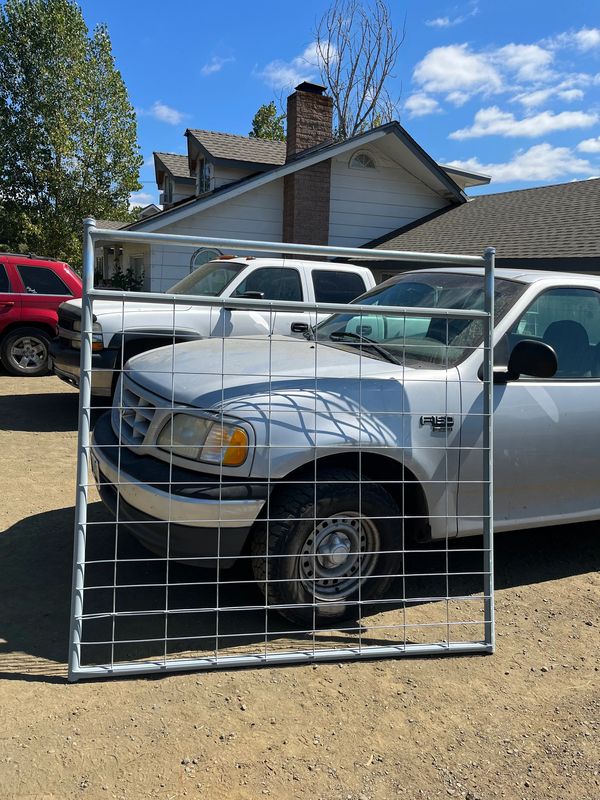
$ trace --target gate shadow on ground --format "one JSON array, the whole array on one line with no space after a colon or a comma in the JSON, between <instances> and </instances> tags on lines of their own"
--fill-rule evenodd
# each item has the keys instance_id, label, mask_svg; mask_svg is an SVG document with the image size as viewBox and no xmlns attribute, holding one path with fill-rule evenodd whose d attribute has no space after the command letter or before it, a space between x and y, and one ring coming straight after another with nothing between
<instances>
[{"instance_id":1,"label":"gate shadow on ground","mask_svg":"<svg viewBox=\"0 0 600 800\"><path fill-rule=\"evenodd\" d=\"M32 516L15 524L0 536L0 560L4 567L0 589L0 678L45 681L64 681L64 667L58 672L45 662L64 665L68 649L73 517L75 510L71 507ZM560 579L600 569L600 540L595 523L498 535L495 548L496 588L502 589ZM145 560L120 566L117 578L120 589L94 590L95 598L89 599L86 612L111 610L114 602L118 610L164 608L165 588L147 585L164 582L164 561L150 558L146 550L127 535L120 536L119 557ZM216 614L205 612L171 616L169 635L179 637L169 644L168 655L196 650L195 655L214 655ZM170 565L170 607L181 609L212 608L216 603L215 589L209 585L197 585L212 574L186 565ZM219 634L227 639L228 648L254 645L254 649L265 640L265 611L220 612ZM241 582L219 587L219 606L249 606L262 603L259 589L249 581L249 572L245 564L227 572L226 579ZM114 546L113 526L100 502L89 507L90 530L97 531L90 540L89 559L113 558ZM114 633L120 638L161 638L164 630L164 615L144 614L118 625ZM114 658L142 658L161 654L161 645L118 645ZM112 585L112 566L87 569L88 583ZM89 624L83 637L112 639L111 621ZM291 626L271 611L269 637L291 640L283 632ZM467 594L481 589L481 577L460 579L453 592ZM89 660L101 663L110 659L110 647L99 646L97 655L88 652ZM427 569L428 553L411 554L415 567ZM336 634L319 637L319 643L336 647ZM121 588L123 584L144 584L140 589ZM338 644L352 645L347 637L339 637ZM303 638L302 634L293 636L296 648ZM421 590L427 594L427 579L423 577ZM244 631L257 631L256 635L238 636ZM369 644L391 643L389 639L380 642L369 639Z\"/></svg>"}]
</instances>

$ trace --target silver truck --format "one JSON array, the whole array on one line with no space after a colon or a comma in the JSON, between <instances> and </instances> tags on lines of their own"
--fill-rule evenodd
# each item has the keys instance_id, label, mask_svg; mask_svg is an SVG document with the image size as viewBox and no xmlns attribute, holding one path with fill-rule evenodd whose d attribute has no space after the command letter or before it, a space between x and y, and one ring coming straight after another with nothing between
<instances>
[{"instance_id":1,"label":"silver truck","mask_svg":"<svg viewBox=\"0 0 600 800\"><path fill-rule=\"evenodd\" d=\"M222 567L242 554L251 556L256 579L264 583L268 601L294 621L309 625L317 600L317 619L344 615L351 600L380 597L398 571L405 534L427 541L478 534L482 531L482 320L448 319L358 314L348 311L329 317L301 342L278 336L227 341L227 361L224 365L222 344L214 340L179 345L132 358L116 394L114 410L98 420L93 436L92 463L102 500L114 511L119 493L119 519L148 548L171 556L210 565L219 554ZM500 268L496 274L494 398L495 462L494 489L495 529L501 531L600 519L600 277ZM471 309L483 307L483 278L480 269L439 269L405 273L382 284L357 300L362 305Z\"/></svg>"},{"instance_id":2,"label":"silver truck","mask_svg":"<svg viewBox=\"0 0 600 800\"><path fill-rule=\"evenodd\" d=\"M222 306L204 307L183 304L100 300L94 302L93 366L92 393L99 397L112 397L117 379L124 364L130 357L171 342L182 342L214 337L277 333L283 335L300 336L318 321L308 307L316 302L346 303L376 285L369 268L347 264L291 259L222 256L199 267L168 290L168 294L260 299L306 303L307 310L267 312L226 309ZM61 304L58 314L58 336L50 345L50 368L58 377L75 386L79 384L81 333L81 299Z\"/></svg>"}]
</instances>

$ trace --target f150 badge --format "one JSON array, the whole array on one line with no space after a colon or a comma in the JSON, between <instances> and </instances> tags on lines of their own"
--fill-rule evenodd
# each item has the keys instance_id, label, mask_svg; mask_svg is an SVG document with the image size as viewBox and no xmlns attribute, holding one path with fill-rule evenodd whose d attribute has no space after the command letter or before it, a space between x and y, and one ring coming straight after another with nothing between
<instances>
[{"instance_id":1,"label":"f150 badge","mask_svg":"<svg viewBox=\"0 0 600 800\"><path fill-rule=\"evenodd\" d=\"M440 415L424 415L420 417L420 426L431 425L433 431L452 431L454 424L454 419L452 416Z\"/></svg>"}]
</instances>

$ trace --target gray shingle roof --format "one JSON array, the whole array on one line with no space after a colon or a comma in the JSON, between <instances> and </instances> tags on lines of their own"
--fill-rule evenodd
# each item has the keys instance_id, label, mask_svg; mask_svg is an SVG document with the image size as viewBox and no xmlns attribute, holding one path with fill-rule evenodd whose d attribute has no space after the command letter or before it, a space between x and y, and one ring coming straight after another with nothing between
<instances>
[{"instance_id":1,"label":"gray shingle roof","mask_svg":"<svg viewBox=\"0 0 600 800\"><path fill-rule=\"evenodd\" d=\"M103 219L96 219L96 227L100 229L111 230L119 230L126 227L130 224L129 222L109 220Z\"/></svg>"},{"instance_id":2,"label":"gray shingle roof","mask_svg":"<svg viewBox=\"0 0 600 800\"><path fill-rule=\"evenodd\" d=\"M550 186L479 196L460 206L449 208L430 216L426 221L400 229L369 245L384 249L395 249L422 252L437 252L480 255L486 246L496 246L498 258L554 259L559 258L600 258L600 178Z\"/></svg>"},{"instance_id":3,"label":"gray shingle roof","mask_svg":"<svg viewBox=\"0 0 600 800\"><path fill-rule=\"evenodd\" d=\"M156 152L154 154L174 177L189 178L190 174L188 159L187 155L183 155L170 153Z\"/></svg>"},{"instance_id":4,"label":"gray shingle roof","mask_svg":"<svg viewBox=\"0 0 600 800\"><path fill-rule=\"evenodd\" d=\"M272 165L281 165L285 163L286 151L286 142L274 141L203 130L190 129L189 133L215 158Z\"/></svg>"}]
</instances>

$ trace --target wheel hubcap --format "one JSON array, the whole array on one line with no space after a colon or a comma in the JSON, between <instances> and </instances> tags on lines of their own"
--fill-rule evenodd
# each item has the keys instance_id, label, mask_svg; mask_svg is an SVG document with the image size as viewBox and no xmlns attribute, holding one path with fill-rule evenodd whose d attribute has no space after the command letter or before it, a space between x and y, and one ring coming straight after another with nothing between
<instances>
[{"instance_id":1,"label":"wheel hubcap","mask_svg":"<svg viewBox=\"0 0 600 800\"><path fill-rule=\"evenodd\" d=\"M376 527L370 519L360 518L356 512L345 512L320 521L305 541L298 560L299 577L305 589L317 599L328 600L340 600L356 592L361 582L374 571L379 547L379 535Z\"/></svg>"},{"instance_id":2,"label":"wheel hubcap","mask_svg":"<svg viewBox=\"0 0 600 800\"><path fill-rule=\"evenodd\" d=\"M45 363L47 356L47 350L45 345L41 340L31 337L21 337L13 343L10 353L11 358L16 367L23 371L34 371L38 369Z\"/></svg>"}]
</instances>

